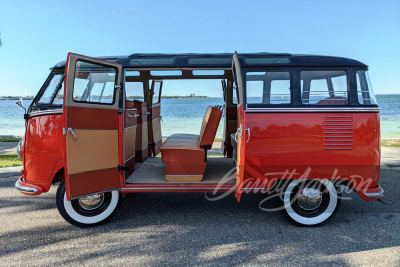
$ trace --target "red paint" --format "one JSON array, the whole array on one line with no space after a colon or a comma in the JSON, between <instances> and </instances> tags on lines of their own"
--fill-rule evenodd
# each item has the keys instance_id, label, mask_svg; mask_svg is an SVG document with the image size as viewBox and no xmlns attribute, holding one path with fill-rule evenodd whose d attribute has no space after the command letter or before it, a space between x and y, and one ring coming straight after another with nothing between
<instances>
[{"instance_id":1,"label":"red paint","mask_svg":"<svg viewBox=\"0 0 400 267\"><path fill-rule=\"evenodd\" d=\"M24 180L32 184L37 185L43 188L43 192L47 192L49 190L53 177L59 170L63 168L63 155L64 154L62 133L63 119L63 114L58 114L54 115L44 115L32 117L27 120L26 133L24 138L24 142L22 150L24 167Z\"/></svg>"},{"instance_id":2,"label":"red paint","mask_svg":"<svg viewBox=\"0 0 400 267\"><path fill-rule=\"evenodd\" d=\"M311 167L311 171L307 177L311 179L322 178L330 179L337 168L337 174L333 179L349 179L353 182L353 186L359 190L369 188L374 188L378 186L380 165L379 124L379 113L373 113L252 113L246 112L246 127L250 129L250 139L246 146L246 157L245 178L283 177L279 175L265 176L265 173L272 173L296 170L301 175L290 178L298 178ZM353 120L352 130L353 134L352 143L352 150L324 150L324 122L325 116L351 116ZM367 179L370 184L364 184Z\"/></svg>"}]
</instances>

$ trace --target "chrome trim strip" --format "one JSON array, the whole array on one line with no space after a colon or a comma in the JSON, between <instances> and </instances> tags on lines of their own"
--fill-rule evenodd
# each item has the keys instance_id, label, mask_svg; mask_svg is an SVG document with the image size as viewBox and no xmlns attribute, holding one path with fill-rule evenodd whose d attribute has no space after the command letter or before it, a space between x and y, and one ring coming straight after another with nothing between
<instances>
[{"instance_id":1,"label":"chrome trim strip","mask_svg":"<svg viewBox=\"0 0 400 267\"><path fill-rule=\"evenodd\" d=\"M124 128L124 130L127 129L134 128L138 126L136 125L134 126L132 126Z\"/></svg>"},{"instance_id":2,"label":"chrome trim strip","mask_svg":"<svg viewBox=\"0 0 400 267\"><path fill-rule=\"evenodd\" d=\"M122 188L121 191L138 191L149 190L153 191L166 190L177 190L181 191L190 190L215 190L215 188L207 187L186 187L182 185L179 187L162 187L164 188L156 187L143 187L139 188L127 187ZM219 187L218 191L223 190L231 190L234 184L225 184L229 186L228 188ZM128 184L131 185L136 185L134 184ZM172 184L176 184L178 183L174 183ZM215 184L216 186L219 184Z\"/></svg>"},{"instance_id":3,"label":"chrome trim strip","mask_svg":"<svg viewBox=\"0 0 400 267\"><path fill-rule=\"evenodd\" d=\"M156 143L161 140L163 139L161 138L156 141L154 142Z\"/></svg>"},{"instance_id":4,"label":"chrome trim strip","mask_svg":"<svg viewBox=\"0 0 400 267\"><path fill-rule=\"evenodd\" d=\"M133 156L126 160L125 159L125 163L134 158L135 156L134 154Z\"/></svg>"},{"instance_id":5,"label":"chrome trim strip","mask_svg":"<svg viewBox=\"0 0 400 267\"><path fill-rule=\"evenodd\" d=\"M19 180L17 180L15 184L15 188L20 191L23 192L31 194L34 194L38 192L39 191L35 188L24 186L23 186L19 184Z\"/></svg>"},{"instance_id":6,"label":"chrome trim strip","mask_svg":"<svg viewBox=\"0 0 400 267\"><path fill-rule=\"evenodd\" d=\"M380 112L380 108L343 108L339 107L335 109L333 108L308 108L310 107L302 108L252 108L246 107L245 113L250 113L324 113L328 112L333 113L341 113L346 112L353 113L351 112L358 113L378 113ZM328 116L331 117L337 117L335 116ZM344 115L343 118L345 117Z\"/></svg>"},{"instance_id":7,"label":"chrome trim strip","mask_svg":"<svg viewBox=\"0 0 400 267\"><path fill-rule=\"evenodd\" d=\"M384 196L384 192L383 188L380 188L380 191L375 193L364 193L365 196L369 199L375 199L380 198Z\"/></svg>"}]
</instances>

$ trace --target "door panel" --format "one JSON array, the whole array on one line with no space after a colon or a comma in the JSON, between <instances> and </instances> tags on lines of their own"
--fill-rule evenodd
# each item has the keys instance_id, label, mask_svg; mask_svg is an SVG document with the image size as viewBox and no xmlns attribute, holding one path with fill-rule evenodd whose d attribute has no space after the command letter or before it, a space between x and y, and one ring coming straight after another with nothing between
<instances>
[{"instance_id":1,"label":"door panel","mask_svg":"<svg viewBox=\"0 0 400 267\"><path fill-rule=\"evenodd\" d=\"M161 81L157 81L153 80L150 93L151 97L150 101L151 101L152 105L150 109L149 126L149 146L151 149L152 155L153 157L157 156L160 152L160 148L162 143L161 120L160 111L161 113L161 93L163 82Z\"/></svg>"},{"instance_id":2,"label":"door panel","mask_svg":"<svg viewBox=\"0 0 400 267\"><path fill-rule=\"evenodd\" d=\"M244 89L241 72L241 68L237 52L234 53L233 60L233 73L236 85L236 89L239 93L237 116L239 126L236 133L237 143L237 149L236 172L236 178L235 182L236 186L235 191L235 196L239 203L241 198L243 185L245 164L245 142L246 144L245 135L246 130L244 106L243 102L244 96Z\"/></svg>"},{"instance_id":3,"label":"door panel","mask_svg":"<svg viewBox=\"0 0 400 267\"><path fill-rule=\"evenodd\" d=\"M122 66L118 64L70 53L67 60L64 99L64 127L65 175L67 199L76 198L85 195L108 191L120 188L120 177L118 167L120 161L119 156L119 131L118 102L120 78Z\"/></svg>"}]
</instances>

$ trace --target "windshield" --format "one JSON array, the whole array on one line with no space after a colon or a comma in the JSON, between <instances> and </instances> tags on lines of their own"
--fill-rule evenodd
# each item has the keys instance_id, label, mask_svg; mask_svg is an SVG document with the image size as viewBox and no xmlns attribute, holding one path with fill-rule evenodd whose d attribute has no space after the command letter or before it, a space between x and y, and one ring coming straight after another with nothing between
<instances>
[{"instance_id":1,"label":"windshield","mask_svg":"<svg viewBox=\"0 0 400 267\"><path fill-rule=\"evenodd\" d=\"M63 103L64 85L63 80L64 82L64 72L61 70L53 70L50 74L36 97L34 102L32 102L29 112L34 111L50 109L58 109L62 107Z\"/></svg>"}]
</instances>

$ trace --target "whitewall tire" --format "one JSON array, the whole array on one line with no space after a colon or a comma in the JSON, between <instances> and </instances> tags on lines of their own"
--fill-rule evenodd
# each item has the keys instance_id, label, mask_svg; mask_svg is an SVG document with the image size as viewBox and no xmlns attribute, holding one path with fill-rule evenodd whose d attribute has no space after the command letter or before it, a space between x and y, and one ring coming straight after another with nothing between
<instances>
[{"instance_id":1,"label":"whitewall tire","mask_svg":"<svg viewBox=\"0 0 400 267\"><path fill-rule=\"evenodd\" d=\"M64 181L62 181L59 186L56 197L58 210L64 219L75 226L81 227L85 227L97 225L103 223L115 213L119 206L121 197L118 191L107 192L69 201L67 200Z\"/></svg>"},{"instance_id":2,"label":"whitewall tire","mask_svg":"<svg viewBox=\"0 0 400 267\"><path fill-rule=\"evenodd\" d=\"M289 183L285 190L283 198L284 211L289 218L289 219L298 224L305 226L311 226L320 224L331 218L333 214L337 211L340 205L340 196L334 184L330 180L322 179L320 180L294 180Z\"/></svg>"}]
</instances>

